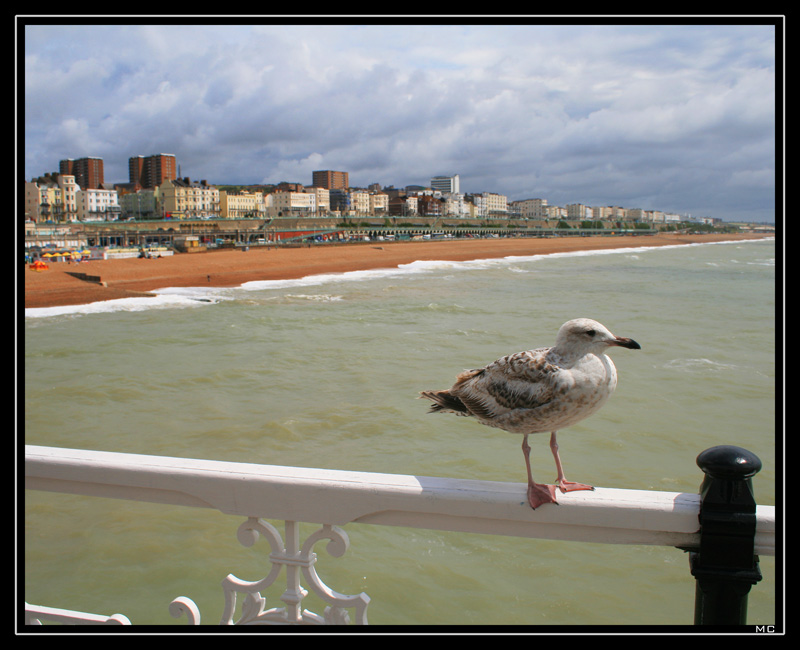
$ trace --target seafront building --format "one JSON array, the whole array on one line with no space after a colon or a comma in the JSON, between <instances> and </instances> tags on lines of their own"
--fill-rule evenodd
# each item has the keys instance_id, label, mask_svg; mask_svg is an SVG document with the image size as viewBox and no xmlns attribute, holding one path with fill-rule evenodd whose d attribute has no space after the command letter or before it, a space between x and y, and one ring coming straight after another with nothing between
<instances>
[{"instance_id":1,"label":"seafront building","mask_svg":"<svg viewBox=\"0 0 800 650\"><path fill-rule=\"evenodd\" d=\"M282 217L306 217L315 214L316 210L316 194L312 193L291 191L279 191L268 194L264 196L264 202L266 210L266 214L269 218Z\"/></svg>"},{"instance_id":2,"label":"seafront building","mask_svg":"<svg viewBox=\"0 0 800 650\"><path fill-rule=\"evenodd\" d=\"M25 183L24 211L26 220L31 220L35 222L67 222L77 220L77 193L79 189L74 176L58 174L54 177L48 176Z\"/></svg>"},{"instance_id":3,"label":"seafront building","mask_svg":"<svg viewBox=\"0 0 800 650\"><path fill-rule=\"evenodd\" d=\"M444 216L444 207L440 198L436 197L431 194L426 193L417 196L418 202L418 212L420 216L437 217Z\"/></svg>"},{"instance_id":4,"label":"seafront building","mask_svg":"<svg viewBox=\"0 0 800 650\"><path fill-rule=\"evenodd\" d=\"M334 189L329 191L329 213L340 216L377 216L390 214L390 204L389 195L380 191L352 188L348 189Z\"/></svg>"},{"instance_id":5,"label":"seafront building","mask_svg":"<svg viewBox=\"0 0 800 650\"><path fill-rule=\"evenodd\" d=\"M162 153L148 156L137 156L129 158L129 181L132 186L143 189L154 189L162 184L166 180L175 180L177 176L177 164L175 155Z\"/></svg>"},{"instance_id":6,"label":"seafront building","mask_svg":"<svg viewBox=\"0 0 800 650\"><path fill-rule=\"evenodd\" d=\"M537 220L547 218L547 212L548 202L546 199L534 198L519 201L515 201L510 204L519 217L525 219L533 219Z\"/></svg>"},{"instance_id":7,"label":"seafront building","mask_svg":"<svg viewBox=\"0 0 800 650\"><path fill-rule=\"evenodd\" d=\"M79 221L117 221L121 213L121 209L119 204L117 191L106 189L82 189L77 191L76 196L76 216Z\"/></svg>"},{"instance_id":8,"label":"seafront building","mask_svg":"<svg viewBox=\"0 0 800 650\"><path fill-rule=\"evenodd\" d=\"M305 189L306 192L314 194L317 212L317 216L324 216L328 215L331 209L330 206L330 189L313 186Z\"/></svg>"},{"instance_id":9,"label":"seafront building","mask_svg":"<svg viewBox=\"0 0 800 650\"><path fill-rule=\"evenodd\" d=\"M104 183L104 163L102 158L96 157L87 157L78 159L67 159L59 161L59 175L70 175L74 177L77 184L81 189L98 189L102 187Z\"/></svg>"},{"instance_id":10,"label":"seafront building","mask_svg":"<svg viewBox=\"0 0 800 650\"><path fill-rule=\"evenodd\" d=\"M60 160L59 167L62 172L46 174L25 183L25 219L34 222L65 222L125 219L234 219L292 217L420 216L488 221L514 219L547 223L595 221L613 225L625 222L668 224L686 221L686 216L654 210L614 206L590 206L579 202L555 207L542 197L509 202L506 196L494 192L462 193L459 174L431 177L429 186L409 185L399 189L374 183L366 189L349 187L349 172L333 170L312 171L312 185L290 182L252 187L253 191L221 191L206 182L179 178L175 154L160 153L147 156L133 156L128 159L129 182L108 185L103 182L103 159L95 157Z\"/></svg>"},{"instance_id":11,"label":"seafront building","mask_svg":"<svg viewBox=\"0 0 800 650\"><path fill-rule=\"evenodd\" d=\"M160 218L182 219L201 218L207 219L219 217L219 190L215 187L207 184L206 180L192 181L189 178L166 180L155 191L156 211Z\"/></svg>"},{"instance_id":12,"label":"seafront building","mask_svg":"<svg viewBox=\"0 0 800 650\"><path fill-rule=\"evenodd\" d=\"M566 204L567 218L571 220L581 221L586 220L591 220L595 217L592 208L583 204L576 203L576 204Z\"/></svg>"},{"instance_id":13,"label":"seafront building","mask_svg":"<svg viewBox=\"0 0 800 650\"><path fill-rule=\"evenodd\" d=\"M388 214L392 216L410 217L415 216L418 212L418 198L415 196L410 196L406 194L397 193L392 196L387 195L388 201Z\"/></svg>"},{"instance_id":14,"label":"seafront building","mask_svg":"<svg viewBox=\"0 0 800 650\"><path fill-rule=\"evenodd\" d=\"M388 195L379 191L374 191L369 193L369 205L368 210L369 214L378 215L388 214Z\"/></svg>"},{"instance_id":15,"label":"seafront building","mask_svg":"<svg viewBox=\"0 0 800 650\"><path fill-rule=\"evenodd\" d=\"M443 193L454 194L460 194L460 178L458 174L451 176L438 176L431 178L430 184L433 190L437 190Z\"/></svg>"},{"instance_id":16,"label":"seafront building","mask_svg":"<svg viewBox=\"0 0 800 650\"><path fill-rule=\"evenodd\" d=\"M507 197L496 193L488 192L483 192L481 196L483 196L485 208L485 216L490 219L507 218L508 212Z\"/></svg>"},{"instance_id":17,"label":"seafront building","mask_svg":"<svg viewBox=\"0 0 800 650\"><path fill-rule=\"evenodd\" d=\"M356 215L366 215L370 213L370 194L365 190L353 190L351 193L351 208Z\"/></svg>"},{"instance_id":18,"label":"seafront building","mask_svg":"<svg viewBox=\"0 0 800 650\"><path fill-rule=\"evenodd\" d=\"M346 190L350 187L349 182L349 173L340 171L322 170L322 171L312 171L312 185L330 190L337 189L342 189Z\"/></svg>"},{"instance_id":19,"label":"seafront building","mask_svg":"<svg viewBox=\"0 0 800 650\"><path fill-rule=\"evenodd\" d=\"M613 221L623 221L627 218L626 211L624 208L617 206L603 206L601 207L594 207L593 210L594 218L598 220Z\"/></svg>"},{"instance_id":20,"label":"seafront building","mask_svg":"<svg viewBox=\"0 0 800 650\"><path fill-rule=\"evenodd\" d=\"M466 203L466 198L464 194L458 193L443 194L444 208L445 216L452 216L458 218L463 218L467 216L468 210Z\"/></svg>"},{"instance_id":21,"label":"seafront building","mask_svg":"<svg viewBox=\"0 0 800 650\"><path fill-rule=\"evenodd\" d=\"M223 190L219 190L220 217L227 219L258 218L263 218L265 214L266 210L264 199L264 195L259 192L230 192Z\"/></svg>"},{"instance_id":22,"label":"seafront building","mask_svg":"<svg viewBox=\"0 0 800 650\"><path fill-rule=\"evenodd\" d=\"M157 218L156 209L155 190L149 189L142 189L131 192L126 192L119 195L119 203L121 211L121 215L125 218L131 218L135 220L148 220Z\"/></svg>"}]
</instances>

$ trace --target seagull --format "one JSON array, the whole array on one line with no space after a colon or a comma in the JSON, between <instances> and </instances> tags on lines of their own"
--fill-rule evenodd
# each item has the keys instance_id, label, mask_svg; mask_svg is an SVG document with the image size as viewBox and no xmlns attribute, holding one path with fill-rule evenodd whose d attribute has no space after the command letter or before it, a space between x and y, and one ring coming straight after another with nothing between
<instances>
[{"instance_id":1,"label":"seagull","mask_svg":"<svg viewBox=\"0 0 800 650\"><path fill-rule=\"evenodd\" d=\"M534 509L546 503L556 503L556 486L536 483L531 474L529 434L551 432L550 448L555 460L558 475L555 483L562 493L580 490L594 490L593 486L566 480L558 452L557 431L572 425L597 412L614 392L617 382L616 368L605 352L609 347L642 348L635 340L616 336L597 321L579 317L560 326L554 347L529 350L507 355L482 368L467 370L457 375L455 384L448 390L420 391L420 397L434 402L428 413L444 412L473 417L482 424L523 435L522 449L526 465L528 482L527 495L529 505Z\"/></svg>"}]
</instances>

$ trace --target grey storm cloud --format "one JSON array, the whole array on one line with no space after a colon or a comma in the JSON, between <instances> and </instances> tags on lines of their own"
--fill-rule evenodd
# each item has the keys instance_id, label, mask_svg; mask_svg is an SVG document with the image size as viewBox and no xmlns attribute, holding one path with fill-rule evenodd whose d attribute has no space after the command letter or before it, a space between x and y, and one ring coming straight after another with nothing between
<instances>
[{"instance_id":1,"label":"grey storm cloud","mask_svg":"<svg viewBox=\"0 0 800 650\"><path fill-rule=\"evenodd\" d=\"M353 186L427 184L433 175L460 174L463 192L500 192L510 199L545 198L552 204L620 205L734 219L773 220L775 208L776 46L775 25L361 25L28 25L24 29L24 172L26 179L56 169L61 158L103 157L107 182L126 182L129 156L175 153L183 175L215 183L310 182L313 169L348 170Z\"/></svg>"}]
</instances>

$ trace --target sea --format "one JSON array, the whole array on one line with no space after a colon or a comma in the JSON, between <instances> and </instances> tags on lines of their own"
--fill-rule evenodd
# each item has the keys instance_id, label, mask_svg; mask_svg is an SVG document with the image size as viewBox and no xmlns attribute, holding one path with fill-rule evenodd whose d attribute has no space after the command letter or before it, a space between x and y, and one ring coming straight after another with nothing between
<instances>
[{"instance_id":1,"label":"sea","mask_svg":"<svg viewBox=\"0 0 800 650\"><path fill-rule=\"evenodd\" d=\"M18 423L27 444L190 458L525 483L520 437L451 415L427 413L428 402L417 399L420 390L447 388L462 369L478 367L516 351L552 345L559 325L575 317L595 318L617 335L638 340L642 350L611 349L620 379L616 392L600 412L559 434L560 453L569 479L604 487L696 493L703 478L695 457L708 447L732 443L756 453L764 467L752 480L757 503L774 506L782 445L776 427L776 298L774 239L472 260L415 262L394 268L246 284L235 288L163 288L156 297L24 311L24 412ZM342 594L369 594L368 622L375 625L526 626L681 626L693 623L695 587L686 552L669 547L570 542L355 524L345 526L351 548L341 557L331 557L319 544L317 570L328 585ZM167 605L181 595L196 601L204 624L217 625L224 605L221 580L230 573L249 581L267 575L269 546L264 539L247 549L235 537L241 519L211 510L29 491L24 494L24 566L19 579L28 603L105 614L123 613L135 624L181 626L187 620L171 618ZM749 593L748 624L774 625L779 597L776 557L760 557L762 579ZM556 477L547 435L531 437L533 475L543 483ZM269 607L281 607L281 579L263 594ZM320 614L325 606L311 593L303 605ZM303 523L304 536L317 528Z\"/></svg>"}]
</instances>

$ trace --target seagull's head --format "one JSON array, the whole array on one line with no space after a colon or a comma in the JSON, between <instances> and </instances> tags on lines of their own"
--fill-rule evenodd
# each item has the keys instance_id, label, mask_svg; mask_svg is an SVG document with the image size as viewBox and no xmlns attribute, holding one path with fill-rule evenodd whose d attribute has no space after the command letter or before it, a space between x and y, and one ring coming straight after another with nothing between
<instances>
[{"instance_id":1,"label":"seagull's head","mask_svg":"<svg viewBox=\"0 0 800 650\"><path fill-rule=\"evenodd\" d=\"M556 347L564 351L568 350L585 353L593 352L598 353L602 352L607 348L613 346L623 347L631 349L641 349L640 345L632 339L616 336L600 323L591 319L579 318L567 322L559 329L556 339Z\"/></svg>"}]
</instances>

